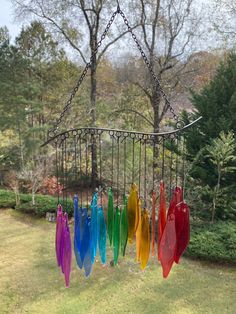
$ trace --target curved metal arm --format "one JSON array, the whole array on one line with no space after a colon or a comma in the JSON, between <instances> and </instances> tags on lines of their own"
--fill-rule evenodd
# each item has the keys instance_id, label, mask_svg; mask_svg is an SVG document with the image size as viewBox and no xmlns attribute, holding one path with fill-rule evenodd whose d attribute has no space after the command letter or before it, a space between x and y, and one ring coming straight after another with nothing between
<instances>
[{"instance_id":1,"label":"curved metal arm","mask_svg":"<svg viewBox=\"0 0 236 314\"><path fill-rule=\"evenodd\" d=\"M122 137L126 138L127 137L141 139L154 140L155 138L162 137L168 137L172 135L177 134L184 131L202 119L202 116L181 128L176 129L171 131L156 133L150 133L134 131L125 130L117 129L99 128L93 127L86 127L70 129L70 130L63 132L51 138L47 141L40 147L42 147L50 143L50 142L54 142L58 138L62 140L63 140L71 136L77 136L83 133L100 134L104 132L108 132L111 136Z\"/></svg>"}]
</instances>

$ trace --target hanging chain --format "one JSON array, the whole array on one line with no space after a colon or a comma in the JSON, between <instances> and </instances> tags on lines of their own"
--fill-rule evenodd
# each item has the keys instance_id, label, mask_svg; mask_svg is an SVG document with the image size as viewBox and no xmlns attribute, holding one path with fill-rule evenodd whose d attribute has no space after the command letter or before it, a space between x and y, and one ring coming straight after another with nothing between
<instances>
[{"instance_id":1,"label":"hanging chain","mask_svg":"<svg viewBox=\"0 0 236 314\"><path fill-rule=\"evenodd\" d=\"M87 73L92 64L92 63L96 56L99 48L106 37L107 34L115 18L119 11L115 11L112 15L102 35L100 40L99 40L95 49L92 53L90 59L90 60L86 65L81 75L72 91L68 100L64 108L55 124L53 125L52 129L49 130L48 134L49 138L55 136L57 132L58 127L61 123L66 113L68 112L72 105L72 101L75 96Z\"/></svg>"},{"instance_id":2,"label":"hanging chain","mask_svg":"<svg viewBox=\"0 0 236 314\"><path fill-rule=\"evenodd\" d=\"M128 20L125 15L120 9L119 2L117 8L117 9L112 15L106 26L101 38L98 42L96 48L92 52L90 60L86 65L81 75L72 91L68 100L65 106L58 119L51 129L48 132L48 137L51 138L55 136L57 132L58 128L62 121L65 115L70 109L72 105L72 101L76 94L94 60L96 57L99 48L106 37L109 30L114 21L117 14L120 14L123 20L126 25L128 30L131 34L134 41L152 77L156 85L157 91L163 98L165 102L164 113L168 110L170 111L172 115L174 120L178 121L178 115L175 114L174 109L171 105L169 100L163 89L159 80L155 73L151 64L147 57L131 27Z\"/></svg>"},{"instance_id":3,"label":"hanging chain","mask_svg":"<svg viewBox=\"0 0 236 314\"><path fill-rule=\"evenodd\" d=\"M174 121L178 121L179 117L175 113L174 108L172 107L168 98L164 91L158 78L154 72L153 68L145 53L140 44L136 36L133 31L132 27L130 26L129 22L124 13L120 10L119 9L119 13L122 17L127 27L129 32L130 32L135 43L146 65L156 84L157 92L160 93L163 98L165 102L165 106L164 111L165 111L169 110L173 116Z\"/></svg>"}]
</instances>

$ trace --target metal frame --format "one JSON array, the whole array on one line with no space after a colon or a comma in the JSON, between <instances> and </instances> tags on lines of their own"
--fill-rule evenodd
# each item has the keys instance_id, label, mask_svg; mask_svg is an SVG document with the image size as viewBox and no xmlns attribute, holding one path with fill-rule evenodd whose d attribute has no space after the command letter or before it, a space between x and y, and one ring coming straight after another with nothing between
<instances>
[{"instance_id":1,"label":"metal frame","mask_svg":"<svg viewBox=\"0 0 236 314\"><path fill-rule=\"evenodd\" d=\"M71 129L58 134L51 138L42 145L42 147L50 143L59 144L59 147L63 141L68 138L72 137L81 136L85 134L89 134L98 135L105 133L104 132L108 133L111 137L123 139L128 138L139 140L149 140L154 141L160 138L174 138L181 132L185 131L196 123L202 119L202 117L200 117L188 124L173 130L165 132L155 133L149 133L145 132L133 131L117 129L102 128L92 127L84 127ZM177 125L181 126L180 120Z\"/></svg>"}]
</instances>

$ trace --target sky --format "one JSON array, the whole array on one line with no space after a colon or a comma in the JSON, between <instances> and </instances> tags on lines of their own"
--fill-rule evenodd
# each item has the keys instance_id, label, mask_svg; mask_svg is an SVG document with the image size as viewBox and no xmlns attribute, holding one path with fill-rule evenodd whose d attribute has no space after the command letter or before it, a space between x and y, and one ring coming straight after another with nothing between
<instances>
[{"instance_id":1,"label":"sky","mask_svg":"<svg viewBox=\"0 0 236 314\"><path fill-rule=\"evenodd\" d=\"M11 0L0 0L0 27L5 26L8 28L10 33L11 39L13 39L19 34L21 27L22 26L18 23L15 23L14 20L12 5L10 1Z\"/></svg>"},{"instance_id":2,"label":"sky","mask_svg":"<svg viewBox=\"0 0 236 314\"><path fill-rule=\"evenodd\" d=\"M11 2L11 0L0 0L0 27L5 26L9 29L11 40L13 42L15 38L20 32L23 23L21 23L14 21L13 8ZM199 45L198 50L207 50L210 48L208 47L213 48L218 46L217 38L213 35L214 36L208 36L202 44L199 41ZM205 3L207 3L203 0L197 0L196 3L200 4ZM208 4L212 2L212 0L208 0L207 2Z\"/></svg>"}]
</instances>

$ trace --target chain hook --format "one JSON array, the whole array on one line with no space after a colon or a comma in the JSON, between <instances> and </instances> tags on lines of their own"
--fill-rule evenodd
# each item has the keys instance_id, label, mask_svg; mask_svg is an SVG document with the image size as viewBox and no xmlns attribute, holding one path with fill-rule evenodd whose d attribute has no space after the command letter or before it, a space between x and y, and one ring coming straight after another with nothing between
<instances>
[{"instance_id":1,"label":"chain hook","mask_svg":"<svg viewBox=\"0 0 236 314\"><path fill-rule=\"evenodd\" d=\"M117 13L120 13L121 9L120 11L120 5L118 0L116 1L117 3Z\"/></svg>"}]
</instances>

